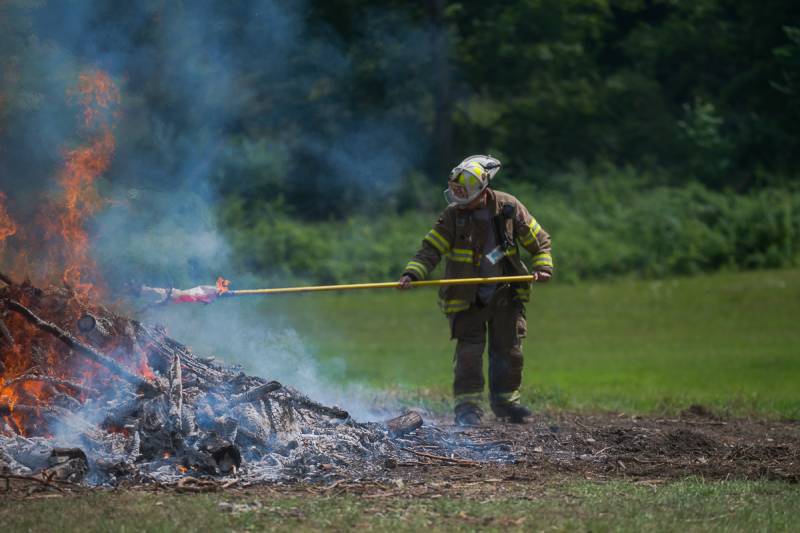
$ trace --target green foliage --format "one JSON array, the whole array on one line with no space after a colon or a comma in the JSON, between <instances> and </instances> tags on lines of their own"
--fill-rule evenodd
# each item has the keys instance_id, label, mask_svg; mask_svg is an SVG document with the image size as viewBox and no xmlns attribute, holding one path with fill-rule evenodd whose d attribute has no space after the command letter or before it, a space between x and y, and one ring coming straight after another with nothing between
<instances>
[{"instance_id":1,"label":"green foliage","mask_svg":"<svg viewBox=\"0 0 800 533\"><path fill-rule=\"evenodd\" d=\"M723 269L773 268L798 264L800 256L800 194L788 190L766 189L747 195L712 191L696 183L683 188L658 187L649 188L624 173L611 178L591 181L570 181L567 197L549 194L537 197L524 193L520 197L531 196L529 206L543 225L551 231L560 275L568 280L626 275L649 277L692 274Z\"/></svg>"},{"instance_id":2,"label":"green foliage","mask_svg":"<svg viewBox=\"0 0 800 533\"><path fill-rule=\"evenodd\" d=\"M747 195L714 191L696 183L683 188L646 186L654 180L641 178L630 171L608 170L606 175L592 179L581 178L577 173L557 178L564 193L540 192L523 182L511 183L504 189L517 195L552 236L558 277L563 280L629 276L651 278L732 269L775 268L796 265L800 256L800 192L785 189L763 189ZM280 278L294 278L322 282L347 282L396 279L438 215L435 211L406 211L400 214L390 207L382 214L352 216L345 220L307 221L284 214L279 205L230 199L220 213L229 231L234 248L244 269ZM438 189L413 186L409 191L410 198L439 198Z\"/></svg>"}]
</instances>

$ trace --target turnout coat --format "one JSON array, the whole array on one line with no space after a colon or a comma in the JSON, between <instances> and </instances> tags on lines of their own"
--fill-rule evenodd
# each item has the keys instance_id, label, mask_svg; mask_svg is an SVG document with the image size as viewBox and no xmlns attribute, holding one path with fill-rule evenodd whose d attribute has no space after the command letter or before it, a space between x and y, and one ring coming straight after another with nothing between
<instances>
[{"instance_id":1,"label":"turnout coat","mask_svg":"<svg viewBox=\"0 0 800 533\"><path fill-rule=\"evenodd\" d=\"M404 274L415 280L425 279L439 263L441 258L446 257L444 278L470 278L479 276L479 268L484 248L485 233L478 230L471 211L458 208L454 203L444 209L435 225L424 238L421 247L404 269ZM493 220L497 217L498 223L492 226L504 232L507 240L511 245L506 251L506 257L502 260L504 275L525 275L530 273L520 256L520 247L532 254L532 271L552 274L553 268L550 237L520 201L508 193L488 189L487 207ZM439 304L444 313L450 315L467 309L476 300L478 285L450 285L441 287L439 291ZM530 283L513 283L512 288L516 301L529 302ZM513 206L513 210L510 219L500 216L505 205ZM499 234L497 241L502 242Z\"/></svg>"}]
</instances>

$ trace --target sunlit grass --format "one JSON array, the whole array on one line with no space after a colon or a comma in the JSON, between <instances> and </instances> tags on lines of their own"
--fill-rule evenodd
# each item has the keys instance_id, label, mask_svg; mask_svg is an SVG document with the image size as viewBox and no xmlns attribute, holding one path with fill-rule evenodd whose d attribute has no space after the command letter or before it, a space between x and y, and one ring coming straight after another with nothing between
<instances>
[{"instance_id":1,"label":"sunlit grass","mask_svg":"<svg viewBox=\"0 0 800 533\"><path fill-rule=\"evenodd\" d=\"M761 413L800 418L800 270L721 274L663 281L627 281L565 285L555 283L537 288L528 310L529 334L525 344L524 395L530 402L557 407L646 411L673 411L697 402L735 414ZM289 323L306 345L337 380L364 384L383 390L399 390L408 398L444 399L450 391L453 343L449 340L447 323L436 307L434 290L419 289L402 293L392 290L280 297L263 301L260 307L266 323Z\"/></svg>"},{"instance_id":2,"label":"sunlit grass","mask_svg":"<svg viewBox=\"0 0 800 533\"><path fill-rule=\"evenodd\" d=\"M477 528L498 531L739 531L794 531L800 509L800 493L796 486L777 482L705 482L691 479L662 485L641 485L620 481L608 483L574 482L548 483L522 498L497 497L463 498L445 494L438 498L391 498L369 499L353 496L297 495L251 492L236 494L190 494L127 492L99 492L64 499L0 501L0 519L7 531L186 531L287 531L331 529L336 530L364 529L388 531L471 531Z\"/></svg>"}]
</instances>

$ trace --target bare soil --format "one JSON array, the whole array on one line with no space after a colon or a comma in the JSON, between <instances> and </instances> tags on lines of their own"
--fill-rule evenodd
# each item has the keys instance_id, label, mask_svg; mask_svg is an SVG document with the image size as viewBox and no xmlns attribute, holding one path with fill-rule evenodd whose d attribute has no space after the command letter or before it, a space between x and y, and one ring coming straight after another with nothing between
<instances>
[{"instance_id":1,"label":"bare soil","mask_svg":"<svg viewBox=\"0 0 800 533\"><path fill-rule=\"evenodd\" d=\"M676 418L654 418L616 414L579 415L568 413L535 416L529 423L519 425L493 421L476 428L449 428L474 442L508 447L515 458L512 462L481 462L461 460L457 454L418 456L413 461L387 465L384 477L372 479L342 479L319 489L369 494L373 497L398 495L425 496L444 494L481 497L489 495L496 497L506 493L522 497L534 495L541 486L555 481L590 480L599 482L619 480L655 485L688 477L699 477L705 480L777 480L793 484L800 481L800 422L745 419L719 419L702 406L692 406Z\"/></svg>"}]
</instances>

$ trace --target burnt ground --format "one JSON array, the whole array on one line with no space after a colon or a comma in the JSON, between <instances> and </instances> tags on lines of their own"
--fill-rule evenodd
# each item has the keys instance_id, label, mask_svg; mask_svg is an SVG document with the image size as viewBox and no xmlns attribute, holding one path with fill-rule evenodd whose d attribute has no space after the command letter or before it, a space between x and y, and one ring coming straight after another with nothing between
<instances>
[{"instance_id":1,"label":"burnt ground","mask_svg":"<svg viewBox=\"0 0 800 533\"><path fill-rule=\"evenodd\" d=\"M465 429L451 428L470 437L476 445L505 446L513 453L514 460L507 463L494 461L482 462L460 460L456 449L448 461L449 454L418 455L414 460L387 465L385 478L369 480L340 479L324 489L371 494L429 496L435 494L473 495L490 494L497 496L505 492L518 496L537 491L542 482L580 480L601 481L622 480L654 485L689 477L707 480L778 480L794 484L800 481L800 422L745 419L719 419L702 407L694 406L675 418L654 418L613 414L581 415L562 413L536 416L529 424L517 425L493 421L481 427Z\"/></svg>"},{"instance_id":2,"label":"burnt ground","mask_svg":"<svg viewBox=\"0 0 800 533\"><path fill-rule=\"evenodd\" d=\"M242 480L186 477L174 485L151 485L126 487L147 490L176 490L180 492L213 492L218 491L292 494L296 493L353 494L371 498L392 497L432 497L447 496L472 497L533 496L550 482L626 480L651 486L690 477L708 480L775 480L794 484L800 481L800 422L750 419L721 419L696 405L675 418L655 418L606 413L590 415L561 412L537 415L527 424L517 425L493 421L476 428L455 428L445 420L432 420L419 430L398 440L399 447L412 451L401 454L408 459L376 458L382 465L368 473L354 471L343 475L341 469L331 467L331 476L314 482L289 482L247 483ZM30 496L32 492L56 492L54 487L25 480L11 480L5 488L18 496ZM430 446L430 432L441 433L438 442L452 442L449 448ZM61 484L63 492L90 490Z\"/></svg>"}]
</instances>

